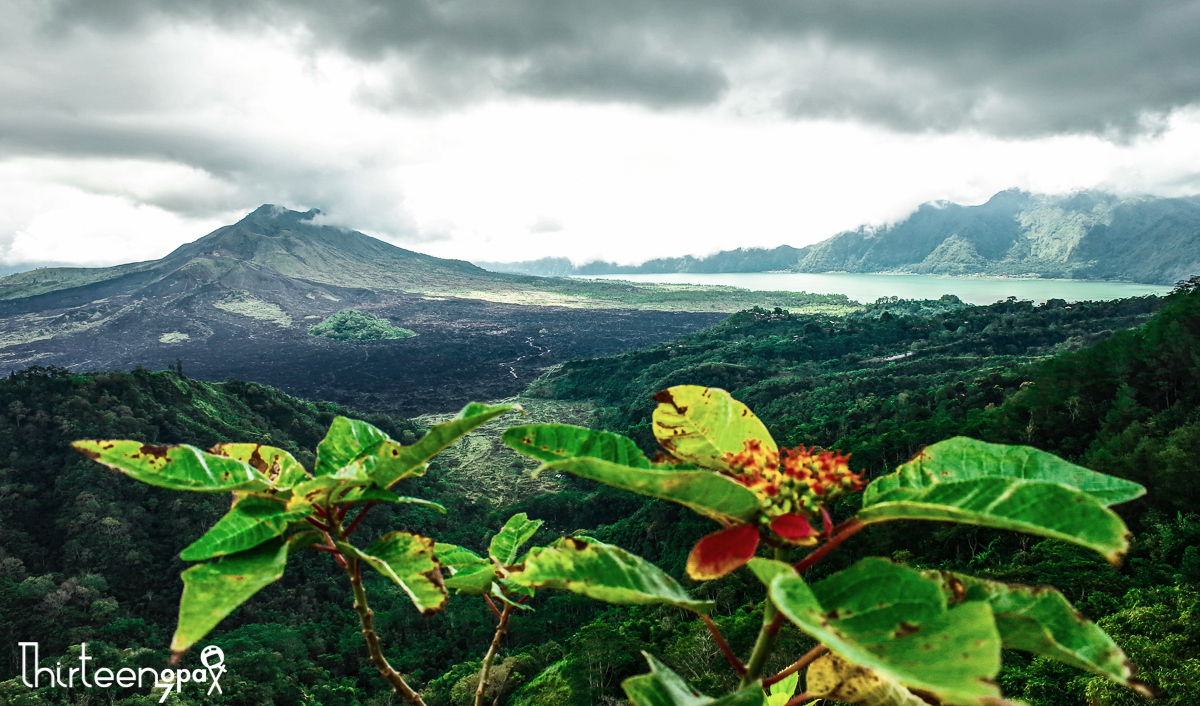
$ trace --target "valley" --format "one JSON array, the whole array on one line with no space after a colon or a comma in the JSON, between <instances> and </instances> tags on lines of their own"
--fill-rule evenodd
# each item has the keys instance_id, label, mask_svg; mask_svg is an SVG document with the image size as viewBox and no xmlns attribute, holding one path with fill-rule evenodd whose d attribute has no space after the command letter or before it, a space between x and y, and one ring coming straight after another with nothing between
<instances>
[{"instance_id":1,"label":"valley","mask_svg":"<svg viewBox=\"0 0 1200 706\"><path fill-rule=\"evenodd\" d=\"M34 365L90 370L162 369L182 363L186 374L214 382L234 377L263 382L307 399L336 401L363 410L408 416L456 409L471 399L508 397L518 393L547 367L572 358L604 355L664 341L714 324L729 313L748 306L785 306L794 310L834 314L857 310L846 296L779 292L754 292L728 287L696 285L642 285L489 273L463 261L439 259L398 248L355 231L314 224L316 214L262 206L240 221L179 248L161 260L96 269L62 268L39 269L0 279L0 370L15 371ZM418 334L405 339L348 342L308 335L307 328L341 310L363 311Z\"/></svg>"}]
</instances>

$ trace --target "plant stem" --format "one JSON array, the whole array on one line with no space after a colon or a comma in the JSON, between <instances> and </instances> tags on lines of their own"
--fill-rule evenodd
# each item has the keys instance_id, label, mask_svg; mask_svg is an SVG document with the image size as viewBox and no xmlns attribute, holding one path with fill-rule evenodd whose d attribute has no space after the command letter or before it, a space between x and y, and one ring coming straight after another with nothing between
<instances>
[{"instance_id":1,"label":"plant stem","mask_svg":"<svg viewBox=\"0 0 1200 706\"><path fill-rule=\"evenodd\" d=\"M502 618L501 612L493 601L490 596L485 595L484 597L491 610L498 619Z\"/></svg>"},{"instance_id":2,"label":"plant stem","mask_svg":"<svg viewBox=\"0 0 1200 706\"><path fill-rule=\"evenodd\" d=\"M798 706L807 701L812 700L819 697L812 695L807 692L803 692L789 700L784 706Z\"/></svg>"},{"instance_id":3,"label":"plant stem","mask_svg":"<svg viewBox=\"0 0 1200 706\"><path fill-rule=\"evenodd\" d=\"M331 532L331 526L315 519L311 517L307 517L306 520L311 524L319 529L324 532Z\"/></svg>"},{"instance_id":4,"label":"plant stem","mask_svg":"<svg viewBox=\"0 0 1200 706\"><path fill-rule=\"evenodd\" d=\"M486 686L492 662L498 650L501 641L506 632L508 621L512 608L511 604L505 603L494 637L482 665L479 681L475 694L474 706L482 706Z\"/></svg>"},{"instance_id":5,"label":"plant stem","mask_svg":"<svg viewBox=\"0 0 1200 706\"><path fill-rule=\"evenodd\" d=\"M413 706L426 706L421 698L390 665L383 654L373 623L373 612L368 605L359 570L359 559L351 559L347 571L350 578L355 600L354 607L359 616L362 633L370 654L371 660L383 677L400 697Z\"/></svg>"},{"instance_id":6,"label":"plant stem","mask_svg":"<svg viewBox=\"0 0 1200 706\"><path fill-rule=\"evenodd\" d=\"M796 661L791 665L777 674L762 681L763 686L767 687L778 682L805 667L828 650L825 645L819 644Z\"/></svg>"},{"instance_id":7,"label":"plant stem","mask_svg":"<svg viewBox=\"0 0 1200 706\"><path fill-rule=\"evenodd\" d=\"M763 623L745 672L742 676L740 688L745 688L761 677L766 661L773 649L780 628L782 624L782 617L769 595L765 596ZM789 547L776 547L775 552L775 558L779 561L785 561L790 551Z\"/></svg>"},{"instance_id":8,"label":"plant stem","mask_svg":"<svg viewBox=\"0 0 1200 706\"><path fill-rule=\"evenodd\" d=\"M352 534L370 509L374 506L375 502L370 500L356 516L349 526L345 531L345 536L348 536Z\"/></svg>"},{"instance_id":9,"label":"plant stem","mask_svg":"<svg viewBox=\"0 0 1200 706\"><path fill-rule=\"evenodd\" d=\"M803 573L825 557L829 553L851 536L867 525L855 518L839 525L841 531L836 533L824 544L819 547L794 566L796 573Z\"/></svg>"},{"instance_id":10,"label":"plant stem","mask_svg":"<svg viewBox=\"0 0 1200 706\"><path fill-rule=\"evenodd\" d=\"M745 675L747 670L745 666L728 645L717 627L708 614L701 614L701 618L712 635L717 644L735 671L740 676Z\"/></svg>"}]
</instances>

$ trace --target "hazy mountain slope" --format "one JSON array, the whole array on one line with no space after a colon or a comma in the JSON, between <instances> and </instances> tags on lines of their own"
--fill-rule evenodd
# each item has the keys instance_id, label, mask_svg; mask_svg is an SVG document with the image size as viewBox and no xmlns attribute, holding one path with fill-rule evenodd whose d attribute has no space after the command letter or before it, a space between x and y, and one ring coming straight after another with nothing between
<instances>
[{"instance_id":1,"label":"hazy mountain slope","mask_svg":"<svg viewBox=\"0 0 1200 706\"><path fill-rule=\"evenodd\" d=\"M1082 193L1060 198L1006 190L982 205L925 204L903 222L875 231L865 229L844 233L809 247L793 269L804 272L840 271L859 272L893 271L944 274L1038 275L1042 276L1127 280L1168 285L1200 272L1200 199L1195 197L1170 199L1150 197L1123 199L1100 193Z\"/></svg>"},{"instance_id":2,"label":"hazy mountain slope","mask_svg":"<svg viewBox=\"0 0 1200 706\"><path fill-rule=\"evenodd\" d=\"M505 272L590 274L704 272L758 272L774 270L805 272L898 272L947 275L1014 275L1126 280L1156 284L1173 284L1200 272L1200 196L1177 198L1139 197L1124 199L1097 191L1050 197L1010 189L975 207L943 202L924 204L904 220L881 229L865 228L844 232L805 248L743 249L724 251L700 259L690 256L652 260L640 265L625 266L607 262L593 262L566 270L569 263L562 258L514 263L479 263L485 268Z\"/></svg>"},{"instance_id":3,"label":"hazy mountain slope","mask_svg":"<svg viewBox=\"0 0 1200 706\"><path fill-rule=\"evenodd\" d=\"M755 248L742 248L720 252L700 259L690 255L677 258L657 258L638 265L621 265L611 262L595 261L576 267L566 258L550 258L512 263L476 262L480 267L496 272L520 273L546 276L608 274L654 274L684 272L706 273L757 272L787 269L794 265L803 250L785 245L771 249Z\"/></svg>"}]
</instances>

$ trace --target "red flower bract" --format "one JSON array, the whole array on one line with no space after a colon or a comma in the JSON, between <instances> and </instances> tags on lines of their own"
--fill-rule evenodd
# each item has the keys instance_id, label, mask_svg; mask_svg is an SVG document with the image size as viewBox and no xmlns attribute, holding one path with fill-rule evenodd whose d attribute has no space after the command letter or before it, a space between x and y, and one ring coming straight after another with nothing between
<instances>
[{"instance_id":1,"label":"red flower bract","mask_svg":"<svg viewBox=\"0 0 1200 706\"><path fill-rule=\"evenodd\" d=\"M730 470L722 472L756 493L763 503L761 521L777 539L795 545L814 545L820 535L809 520L821 512L826 525L830 524L824 505L848 492L859 490L863 487L862 477L849 469L847 455L802 446L777 452L768 448L758 439L747 439L740 454L726 453L724 460ZM702 580L716 578L737 569L752 558L760 539L759 524L738 524L701 538L688 557L687 572L692 579Z\"/></svg>"},{"instance_id":2,"label":"red flower bract","mask_svg":"<svg viewBox=\"0 0 1200 706\"><path fill-rule=\"evenodd\" d=\"M689 576L697 580L707 580L722 576L742 566L753 557L759 541L759 530L755 525L741 524L707 535L696 544L689 555L686 569Z\"/></svg>"}]
</instances>

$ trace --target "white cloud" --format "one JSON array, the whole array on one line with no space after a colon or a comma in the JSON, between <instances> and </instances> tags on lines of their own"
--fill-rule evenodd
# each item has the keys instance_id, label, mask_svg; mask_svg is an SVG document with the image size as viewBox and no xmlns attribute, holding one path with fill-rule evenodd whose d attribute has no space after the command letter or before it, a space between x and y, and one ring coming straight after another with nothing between
<instances>
[{"instance_id":1,"label":"white cloud","mask_svg":"<svg viewBox=\"0 0 1200 706\"><path fill-rule=\"evenodd\" d=\"M1192 194L1200 189L1200 111L1176 109L1157 133L1118 142L1078 133L1028 138L1001 137L976 130L897 132L865 121L862 95L846 115L827 110L824 119L787 117L779 103L829 93L810 77L826 69L860 77L852 89L915 115L941 105L881 90L879 55L804 41L758 41L736 61L725 61L731 87L717 103L673 108L612 100L516 97L495 87L473 100L404 108L380 98L434 79L430 62L386 50L355 57L300 26L249 23L234 30L218 24L175 20L115 34L69 26L56 35L7 24L0 56L0 251L2 262L109 264L157 257L265 203L322 209L324 222L355 228L434 255L477 260L522 260L549 255L626 262L745 246L805 245L844 229L899 220L925 200L980 203L999 190L1016 187L1047 193L1095 187L1125 193ZM793 75L772 83L771 74L800 54L808 58L809 84ZM916 66L899 67L909 85L934 86L938 78ZM438 76L470 83L448 56Z\"/></svg>"}]
</instances>

